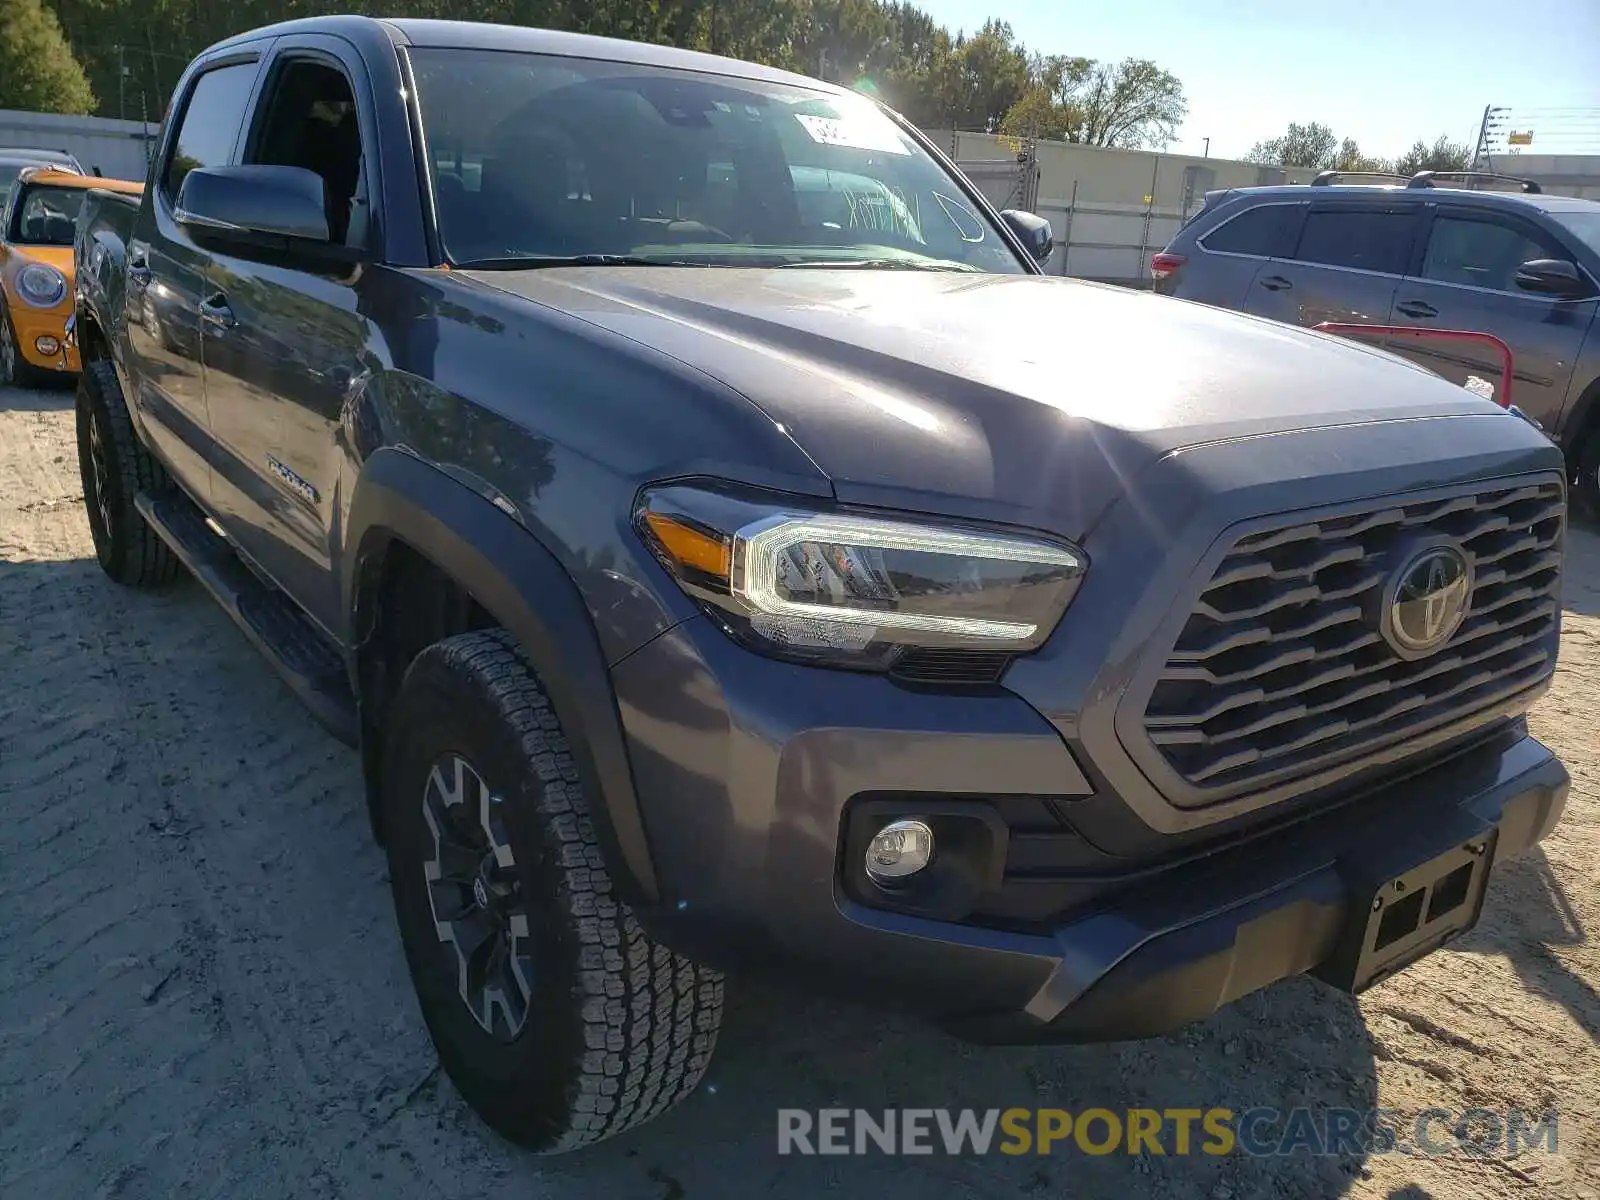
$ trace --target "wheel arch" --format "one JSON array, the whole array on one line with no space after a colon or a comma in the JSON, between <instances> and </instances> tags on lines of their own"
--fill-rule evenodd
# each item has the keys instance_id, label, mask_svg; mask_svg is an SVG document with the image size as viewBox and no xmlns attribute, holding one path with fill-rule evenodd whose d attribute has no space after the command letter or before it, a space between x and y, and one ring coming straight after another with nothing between
<instances>
[{"instance_id":1,"label":"wheel arch","mask_svg":"<svg viewBox=\"0 0 1600 1200\"><path fill-rule=\"evenodd\" d=\"M110 343L105 333L99 318L93 307L80 298L75 308L75 319L72 337L78 349L81 363L86 363L94 358L111 357Z\"/></svg>"},{"instance_id":2,"label":"wheel arch","mask_svg":"<svg viewBox=\"0 0 1600 1200\"><path fill-rule=\"evenodd\" d=\"M459 481L403 451L385 447L367 458L352 498L341 581L355 654L354 672L369 809L379 838L380 729L384 706L398 682L383 665L384 605L399 561L412 571L420 561L433 586L459 589L457 615L443 624L446 634L473 628L506 628L545 689L571 745L583 781L591 798L596 831L621 897L636 907L655 904L658 891L610 677L589 610L575 582L553 553L525 526Z\"/></svg>"},{"instance_id":3,"label":"wheel arch","mask_svg":"<svg viewBox=\"0 0 1600 1200\"><path fill-rule=\"evenodd\" d=\"M1579 394L1573 405L1570 418L1563 423L1560 442L1571 472L1577 469L1585 441L1600 428L1600 376L1596 376Z\"/></svg>"}]
</instances>

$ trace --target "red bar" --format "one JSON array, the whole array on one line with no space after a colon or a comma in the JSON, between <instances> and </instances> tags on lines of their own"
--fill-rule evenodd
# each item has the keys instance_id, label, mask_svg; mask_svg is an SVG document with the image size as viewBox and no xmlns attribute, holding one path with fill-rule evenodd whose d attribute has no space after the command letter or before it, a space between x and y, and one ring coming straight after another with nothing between
<instances>
[{"instance_id":1,"label":"red bar","mask_svg":"<svg viewBox=\"0 0 1600 1200\"><path fill-rule=\"evenodd\" d=\"M1343 335L1376 334L1386 336L1402 336L1448 340L1476 341L1492 345L1499 352L1502 362L1503 381L1495 401L1502 407L1510 409L1513 377L1513 353L1508 344L1497 336L1485 332L1405 326L1375 325L1352 323L1324 322L1314 326L1313 330Z\"/></svg>"}]
</instances>

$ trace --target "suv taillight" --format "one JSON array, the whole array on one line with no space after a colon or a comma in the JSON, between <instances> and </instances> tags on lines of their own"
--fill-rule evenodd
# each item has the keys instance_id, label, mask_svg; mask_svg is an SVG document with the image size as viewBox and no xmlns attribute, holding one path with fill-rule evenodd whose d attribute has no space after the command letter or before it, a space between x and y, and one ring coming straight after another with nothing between
<instances>
[{"instance_id":1,"label":"suv taillight","mask_svg":"<svg viewBox=\"0 0 1600 1200\"><path fill-rule=\"evenodd\" d=\"M1150 268L1153 279L1158 280L1164 280L1185 263L1184 255L1165 252L1158 252L1152 255L1150 262Z\"/></svg>"}]
</instances>

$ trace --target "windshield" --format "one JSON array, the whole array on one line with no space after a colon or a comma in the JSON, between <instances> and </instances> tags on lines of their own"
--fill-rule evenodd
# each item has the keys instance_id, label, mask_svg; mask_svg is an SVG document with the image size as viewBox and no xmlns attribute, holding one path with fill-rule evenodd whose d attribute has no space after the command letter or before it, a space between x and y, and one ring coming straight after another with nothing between
<instances>
[{"instance_id":1,"label":"windshield","mask_svg":"<svg viewBox=\"0 0 1600 1200\"><path fill-rule=\"evenodd\" d=\"M804 266L834 264L1023 273L1023 264L950 176L872 102L778 83L600 61L493 51L421 49L412 52L444 251L453 263L500 266L592 256L675 265Z\"/></svg>"},{"instance_id":2,"label":"windshield","mask_svg":"<svg viewBox=\"0 0 1600 1200\"><path fill-rule=\"evenodd\" d=\"M1600 255L1600 210L1591 212L1569 211L1551 211L1549 215L1595 254Z\"/></svg>"},{"instance_id":3,"label":"windshield","mask_svg":"<svg viewBox=\"0 0 1600 1200\"><path fill-rule=\"evenodd\" d=\"M12 243L66 247L73 246L76 219L86 192L82 189L45 186L24 186L15 208L10 237Z\"/></svg>"},{"instance_id":4,"label":"windshield","mask_svg":"<svg viewBox=\"0 0 1600 1200\"><path fill-rule=\"evenodd\" d=\"M3 205L16 181L23 170L42 165L38 162L29 160L23 161L0 158L0 205Z\"/></svg>"}]
</instances>

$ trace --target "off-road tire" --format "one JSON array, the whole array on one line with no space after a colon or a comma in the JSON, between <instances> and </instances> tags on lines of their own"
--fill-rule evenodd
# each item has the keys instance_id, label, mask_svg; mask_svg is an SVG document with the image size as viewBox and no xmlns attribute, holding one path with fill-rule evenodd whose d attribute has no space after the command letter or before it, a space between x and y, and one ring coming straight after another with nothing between
<instances>
[{"instance_id":1,"label":"off-road tire","mask_svg":"<svg viewBox=\"0 0 1600 1200\"><path fill-rule=\"evenodd\" d=\"M158 493L173 486L166 471L137 439L114 368L108 360L98 359L85 363L78 380L75 406L80 469L86 510L98 560L105 573L116 582L133 587L154 587L172 583L182 564L135 507L138 492ZM97 442L103 473L96 473Z\"/></svg>"},{"instance_id":2,"label":"off-road tire","mask_svg":"<svg viewBox=\"0 0 1600 1200\"><path fill-rule=\"evenodd\" d=\"M391 884L404 948L426 1023L446 1072L467 1101L500 1135L542 1154L576 1150L658 1116L692 1093L711 1060L723 1005L722 977L649 940L627 907L615 895L591 821L591 806L560 723L532 670L503 630L457 635L428 647L408 668L386 722L381 786ZM437 849L422 798L432 769L446 755L467 760L498 801L531 929L531 989L525 1022L511 1040L489 1034L463 1000L452 947L439 939L423 864Z\"/></svg>"}]
</instances>

